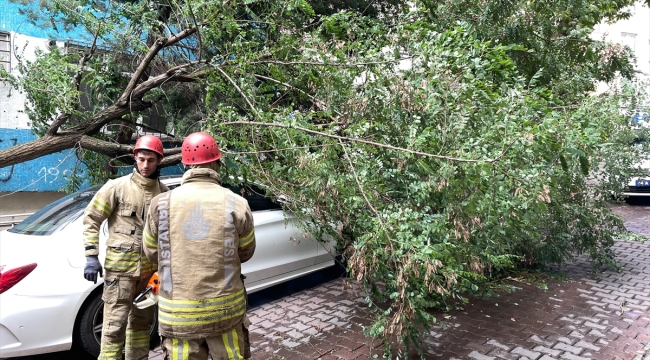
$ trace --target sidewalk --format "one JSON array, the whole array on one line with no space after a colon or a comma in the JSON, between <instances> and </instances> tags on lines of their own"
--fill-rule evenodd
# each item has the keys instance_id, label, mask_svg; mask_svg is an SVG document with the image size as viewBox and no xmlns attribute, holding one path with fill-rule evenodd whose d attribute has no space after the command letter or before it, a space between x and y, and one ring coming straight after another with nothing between
<instances>
[{"instance_id":1,"label":"sidewalk","mask_svg":"<svg viewBox=\"0 0 650 360\"><path fill-rule=\"evenodd\" d=\"M569 280L549 282L546 291L530 285L515 283L521 290L490 299L471 301L462 312L436 313L436 317L446 323L446 328L437 327L426 337L426 359L570 359L650 359L650 242L620 241L614 246L622 272L607 271L593 275L590 263L580 260L565 267ZM363 335L362 328L369 324L369 313L362 294L349 285L346 279L338 279L249 310L253 359L265 360L334 359L383 359L380 341L372 341ZM619 206L614 210L625 217L629 230L650 236L650 208ZM150 359L162 360L161 350L157 348L150 353ZM407 358L417 358L412 354Z\"/></svg>"}]
</instances>

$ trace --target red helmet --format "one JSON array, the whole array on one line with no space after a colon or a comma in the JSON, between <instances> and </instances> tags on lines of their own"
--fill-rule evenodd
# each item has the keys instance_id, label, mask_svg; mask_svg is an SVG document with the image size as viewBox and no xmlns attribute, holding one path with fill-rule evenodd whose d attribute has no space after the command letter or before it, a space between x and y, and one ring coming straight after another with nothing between
<instances>
[{"instance_id":1,"label":"red helmet","mask_svg":"<svg viewBox=\"0 0 650 360\"><path fill-rule=\"evenodd\" d=\"M162 141L158 138L152 135L144 135L138 139L133 150L134 155L138 150L149 150L154 152L158 154L162 157L164 157L163 150L163 146Z\"/></svg>"},{"instance_id":2,"label":"red helmet","mask_svg":"<svg viewBox=\"0 0 650 360\"><path fill-rule=\"evenodd\" d=\"M203 132L197 132L189 135L184 139L182 146L182 163L186 165L195 165L204 164L219 160L221 157L221 153L214 138L208 134Z\"/></svg>"}]
</instances>

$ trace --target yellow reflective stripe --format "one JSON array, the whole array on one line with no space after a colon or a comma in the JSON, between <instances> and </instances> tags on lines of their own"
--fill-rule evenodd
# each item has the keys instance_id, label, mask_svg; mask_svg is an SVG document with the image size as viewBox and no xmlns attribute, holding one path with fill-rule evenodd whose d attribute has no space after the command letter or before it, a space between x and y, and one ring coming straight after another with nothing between
<instances>
[{"instance_id":1,"label":"yellow reflective stripe","mask_svg":"<svg viewBox=\"0 0 650 360\"><path fill-rule=\"evenodd\" d=\"M106 264L105 268L106 270L117 271L128 272L137 270L137 264L110 264Z\"/></svg>"},{"instance_id":2,"label":"yellow reflective stripe","mask_svg":"<svg viewBox=\"0 0 650 360\"><path fill-rule=\"evenodd\" d=\"M161 296L159 297L158 302L159 308L168 312L203 312L207 310L211 310L233 306L237 303L245 300L244 289L230 295L215 298L211 298L200 300L184 300L168 299Z\"/></svg>"},{"instance_id":3,"label":"yellow reflective stripe","mask_svg":"<svg viewBox=\"0 0 650 360\"><path fill-rule=\"evenodd\" d=\"M108 249L106 257L109 258L117 260L127 260L138 259L140 258L140 254L132 251L124 252L120 252L109 250Z\"/></svg>"},{"instance_id":4,"label":"yellow reflective stripe","mask_svg":"<svg viewBox=\"0 0 650 360\"><path fill-rule=\"evenodd\" d=\"M101 344L101 351L98 360L122 360L122 354L123 350L124 342L122 342L115 344Z\"/></svg>"},{"instance_id":5,"label":"yellow reflective stripe","mask_svg":"<svg viewBox=\"0 0 650 360\"><path fill-rule=\"evenodd\" d=\"M172 338L172 350L171 348L172 356L172 360L189 360L189 341L182 339Z\"/></svg>"},{"instance_id":6,"label":"yellow reflective stripe","mask_svg":"<svg viewBox=\"0 0 650 360\"><path fill-rule=\"evenodd\" d=\"M84 242L88 244L98 244L99 242L99 235L95 233L92 233L88 234L84 234Z\"/></svg>"},{"instance_id":7,"label":"yellow reflective stripe","mask_svg":"<svg viewBox=\"0 0 650 360\"><path fill-rule=\"evenodd\" d=\"M230 331L222 334L222 339L228 355L228 360L241 360L244 358L240 354L239 344L238 340L238 336L236 331L237 330L233 329Z\"/></svg>"},{"instance_id":8,"label":"yellow reflective stripe","mask_svg":"<svg viewBox=\"0 0 650 360\"><path fill-rule=\"evenodd\" d=\"M254 229L247 234L240 238L239 248L245 247L246 246L250 244L255 238L255 236Z\"/></svg>"},{"instance_id":9,"label":"yellow reflective stripe","mask_svg":"<svg viewBox=\"0 0 650 360\"><path fill-rule=\"evenodd\" d=\"M126 335L126 348L138 348L147 347L148 349L149 343L149 330L127 330Z\"/></svg>"},{"instance_id":10,"label":"yellow reflective stripe","mask_svg":"<svg viewBox=\"0 0 650 360\"><path fill-rule=\"evenodd\" d=\"M145 338L147 339L133 340L127 341L126 346L126 348L135 349L141 348L145 348L148 349L150 341L149 338Z\"/></svg>"},{"instance_id":11,"label":"yellow reflective stripe","mask_svg":"<svg viewBox=\"0 0 650 360\"><path fill-rule=\"evenodd\" d=\"M94 207L104 212L105 214L110 215L112 210L112 208L106 203L99 199L95 198L94 198L92 203Z\"/></svg>"},{"instance_id":12,"label":"yellow reflective stripe","mask_svg":"<svg viewBox=\"0 0 650 360\"><path fill-rule=\"evenodd\" d=\"M178 345L178 339L174 338L172 340L172 360L178 360L179 358L177 353Z\"/></svg>"},{"instance_id":13,"label":"yellow reflective stripe","mask_svg":"<svg viewBox=\"0 0 650 360\"><path fill-rule=\"evenodd\" d=\"M150 341L148 337L147 338L138 340L132 339L126 342L126 348L140 348L147 347L148 349L149 343Z\"/></svg>"},{"instance_id":14,"label":"yellow reflective stripe","mask_svg":"<svg viewBox=\"0 0 650 360\"><path fill-rule=\"evenodd\" d=\"M136 270L142 258L140 254L132 251L122 252L113 250L109 248L106 255L105 262L105 268L109 270L126 271L132 271Z\"/></svg>"},{"instance_id":15,"label":"yellow reflective stripe","mask_svg":"<svg viewBox=\"0 0 650 360\"><path fill-rule=\"evenodd\" d=\"M122 348L124 344L124 342L119 342L121 343L111 344L102 344L101 347L102 350L117 350Z\"/></svg>"},{"instance_id":16,"label":"yellow reflective stripe","mask_svg":"<svg viewBox=\"0 0 650 360\"><path fill-rule=\"evenodd\" d=\"M152 263L147 261L148 262L143 261L141 265L141 271L144 272L156 271L157 269L157 264Z\"/></svg>"},{"instance_id":17,"label":"yellow reflective stripe","mask_svg":"<svg viewBox=\"0 0 650 360\"><path fill-rule=\"evenodd\" d=\"M156 248L158 243L158 240L152 236L147 232L145 232L144 235L144 241L147 246L152 248Z\"/></svg>"},{"instance_id":18,"label":"yellow reflective stripe","mask_svg":"<svg viewBox=\"0 0 650 360\"><path fill-rule=\"evenodd\" d=\"M246 303L242 303L236 307L223 310L210 312L201 314L172 314L161 311L159 313L159 322L164 325L175 326L181 328L184 326L191 326L212 324L224 321L243 316L246 311Z\"/></svg>"},{"instance_id":19,"label":"yellow reflective stripe","mask_svg":"<svg viewBox=\"0 0 650 360\"><path fill-rule=\"evenodd\" d=\"M139 254L136 254L139 256L131 257L122 257L106 255L106 262L109 263L125 263L138 262L140 258Z\"/></svg>"}]
</instances>

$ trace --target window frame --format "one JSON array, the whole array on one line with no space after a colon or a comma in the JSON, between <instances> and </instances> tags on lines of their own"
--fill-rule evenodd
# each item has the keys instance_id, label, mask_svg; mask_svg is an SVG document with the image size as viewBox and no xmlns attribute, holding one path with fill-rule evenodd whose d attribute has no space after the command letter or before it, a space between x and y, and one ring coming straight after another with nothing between
<instances>
[{"instance_id":1,"label":"window frame","mask_svg":"<svg viewBox=\"0 0 650 360\"><path fill-rule=\"evenodd\" d=\"M7 43L6 49L5 51L3 46L0 46L0 54L6 54L6 58L0 55L0 64L2 64L7 72L11 72L11 56L12 52L11 37L11 33L4 31L0 31L0 44Z\"/></svg>"},{"instance_id":2,"label":"window frame","mask_svg":"<svg viewBox=\"0 0 650 360\"><path fill-rule=\"evenodd\" d=\"M624 46L629 46L633 52L636 52L636 41L637 35L636 33L626 32L621 32L621 44ZM628 42L630 41L627 39L631 39L632 47Z\"/></svg>"}]
</instances>

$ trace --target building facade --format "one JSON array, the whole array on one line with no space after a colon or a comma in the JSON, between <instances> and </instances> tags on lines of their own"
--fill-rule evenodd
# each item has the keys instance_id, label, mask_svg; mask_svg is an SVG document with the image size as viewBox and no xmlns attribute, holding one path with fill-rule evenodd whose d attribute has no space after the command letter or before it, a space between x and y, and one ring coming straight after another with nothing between
<instances>
[{"instance_id":1,"label":"building facade","mask_svg":"<svg viewBox=\"0 0 650 360\"><path fill-rule=\"evenodd\" d=\"M650 80L650 9L643 1L639 1L626 9L631 15L629 19L619 21L611 24L603 23L596 25L592 34L592 38L597 39L604 39L610 42L617 43L629 47L634 53L636 59L634 69L638 80L647 85ZM613 82L609 84L603 83L598 85L597 93L607 91L614 87L619 86L620 82ZM639 105L639 109L630 109L631 111L648 113L649 103Z\"/></svg>"},{"instance_id":2,"label":"building facade","mask_svg":"<svg viewBox=\"0 0 650 360\"><path fill-rule=\"evenodd\" d=\"M78 160L74 148L22 163L0 169L0 228L14 222L21 220L26 215L34 212L51 202L65 195L64 189L74 169L85 169L85 165ZM20 5L4 0L0 0L0 66L13 75L19 76L17 54L27 60L34 60L37 49L46 52L55 46L64 49L83 46L82 36L73 32L55 33L51 30L32 25L18 11ZM31 122L24 110L26 96L0 80L0 149L7 148L36 139L37 135L33 132ZM150 115L147 119L147 126L164 130L166 123L160 116ZM181 166L165 168L162 174L169 175L182 173ZM133 136L144 135L148 130L139 127ZM129 169L120 169L126 173Z\"/></svg>"}]
</instances>

